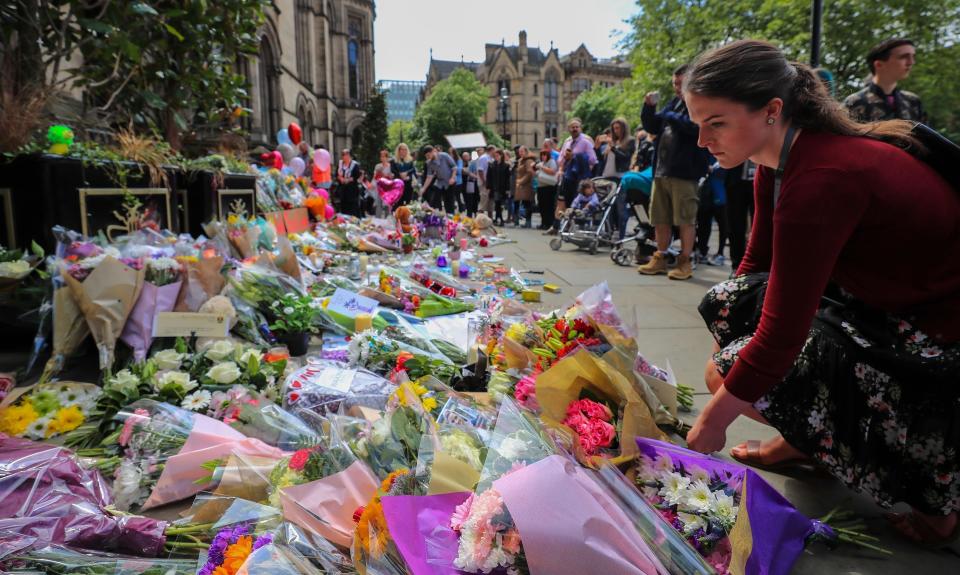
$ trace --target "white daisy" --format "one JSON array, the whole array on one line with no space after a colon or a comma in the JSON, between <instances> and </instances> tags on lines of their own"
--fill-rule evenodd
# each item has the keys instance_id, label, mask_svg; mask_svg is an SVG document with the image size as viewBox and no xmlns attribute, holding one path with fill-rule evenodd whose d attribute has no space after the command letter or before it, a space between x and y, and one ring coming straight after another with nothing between
<instances>
[{"instance_id":1,"label":"white daisy","mask_svg":"<svg viewBox=\"0 0 960 575\"><path fill-rule=\"evenodd\" d=\"M662 474L661 479L663 486L658 493L669 505L677 505L683 502L687 488L690 484L690 479L672 471L669 471Z\"/></svg>"},{"instance_id":2,"label":"white daisy","mask_svg":"<svg viewBox=\"0 0 960 575\"><path fill-rule=\"evenodd\" d=\"M690 486L685 495L683 502L684 507L694 512L701 513L708 511L714 501L713 495L708 485L702 481L696 481Z\"/></svg>"},{"instance_id":3,"label":"white daisy","mask_svg":"<svg viewBox=\"0 0 960 575\"><path fill-rule=\"evenodd\" d=\"M678 512L678 517L683 525L683 534L686 536L690 536L698 530L701 529L706 529L708 524L706 520L699 515L682 512Z\"/></svg>"},{"instance_id":4,"label":"white daisy","mask_svg":"<svg viewBox=\"0 0 960 575\"><path fill-rule=\"evenodd\" d=\"M672 460L667 454L663 453L664 454L659 454L654 462L654 469L660 472L672 472L674 469L674 465Z\"/></svg>"},{"instance_id":5,"label":"white daisy","mask_svg":"<svg viewBox=\"0 0 960 575\"><path fill-rule=\"evenodd\" d=\"M734 504L734 498L721 491L713 493L713 499L710 509L710 515L727 530L733 527L736 521L739 508Z\"/></svg>"},{"instance_id":6,"label":"white daisy","mask_svg":"<svg viewBox=\"0 0 960 575\"><path fill-rule=\"evenodd\" d=\"M199 411L207 407L210 403L212 397L210 392L206 390L199 390L185 397L181 403L181 407L193 411Z\"/></svg>"},{"instance_id":7,"label":"white daisy","mask_svg":"<svg viewBox=\"0 0 960 575\"><path fill-rule=\"evenodd\" d=\"M710 477L708 472L704 469L698 466L691 466L688 471L690 477L693 482L702 482L706 484L710 484Z\"/></svg>"}]
</instances>

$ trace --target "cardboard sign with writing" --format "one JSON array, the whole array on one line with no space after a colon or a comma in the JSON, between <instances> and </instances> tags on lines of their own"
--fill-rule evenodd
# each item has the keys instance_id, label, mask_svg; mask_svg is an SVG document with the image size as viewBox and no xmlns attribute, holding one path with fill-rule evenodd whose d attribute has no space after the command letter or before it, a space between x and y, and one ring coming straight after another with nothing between
<instances>
[{"instance_id":1,"label":"cardboard sign with writing","mask_svg":"<svg viewBox=\"0 0 960 575\"><path fill-rule=\"evenodd\" d=\"M354 318L359 314L365 314L374 315L379 304L376 300L362 296L353 292L340 288L338 288L331 297L326 309L342 314L348 317Z\"/></svg>"},{"instance_id":2,"label":"cardboard sign with writing","mask_svg":"<svg viewBox=\"0 0 960 575\"><path fill-rule=\"evenodd\" d=\"M157 314L154 322L153 331L153 337L176 337L180 336L187 337L191 336L204 337L227 337L230 323L227 317L221 314L180 312L162 312Z\"/></svg>"}]
</instances>

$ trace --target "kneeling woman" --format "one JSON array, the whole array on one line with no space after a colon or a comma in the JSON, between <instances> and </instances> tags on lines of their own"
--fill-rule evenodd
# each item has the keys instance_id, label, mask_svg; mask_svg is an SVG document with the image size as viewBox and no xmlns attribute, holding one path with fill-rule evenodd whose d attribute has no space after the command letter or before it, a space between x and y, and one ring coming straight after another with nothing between
<instances>
[{"instance_id":1,"label":"kneeling woman","mask_svg":"<svg viewBox=\"0 0 960 575\"><path fill-rule=\"evenodd\" d=\"M960 194L919 157L925 152L911 134L912 124L901 121L861 124L851 121L806 65L789 63L775 46L755 41L740 41L702 55L688 72L683 91L692 120L700 126L700 141L724 167L734 167L749 158L761 166L755 183L756 215L746 255L734 279L712 288L699 308L718 344L707 370L707 382L714 394L688 436L690 447L706 453L724 448L726 427L741 414L774 426L783 436L763 444L744 444L731 451L735 459L763 466L811 458L851 487L869 494L885 508L902 501L912 505L913 513L889 516L897 528L911 539L936 546L955 540L960 531L957 518L960 501L960 247Z\"/></svg>"}]
</instances>

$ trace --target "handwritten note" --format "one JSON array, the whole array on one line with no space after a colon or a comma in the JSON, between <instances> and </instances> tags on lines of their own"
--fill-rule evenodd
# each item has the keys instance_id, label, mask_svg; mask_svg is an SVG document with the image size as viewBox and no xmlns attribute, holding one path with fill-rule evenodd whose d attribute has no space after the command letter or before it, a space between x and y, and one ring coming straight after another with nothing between
<instances>
[{"instance_id":1,"label":"handwritten note","mask_svg":"<svg viewBox=\"0 0 960 575\"><path fill-rule=\"evenodd\" d=\"M331 297L326 309L342 314L348 317L354 318L360 313L374 315L379 304L376 300L355 293L341 288L338 288Z\"/></svg>"}]
</instances>

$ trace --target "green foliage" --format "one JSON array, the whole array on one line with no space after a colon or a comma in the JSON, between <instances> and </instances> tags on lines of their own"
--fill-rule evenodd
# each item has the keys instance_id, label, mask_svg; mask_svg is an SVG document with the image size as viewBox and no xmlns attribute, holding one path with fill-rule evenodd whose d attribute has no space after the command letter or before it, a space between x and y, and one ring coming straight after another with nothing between
<instances>
[{"instance_id":1,"label":"green foliage","mask_svg":"<svg viewBox=\"0 0 960 575\"><path fill-rule=\"evenodd\" d=\"M286 293L272 303L270 307L272 314L275 318L273 323L268 327L276 333L289 334L309 333L315 331L313 321L317 313L314 307L313 298L308 295L293 293Z\"/></svg>"},{"instance_id":2,"label":"green foliage","mask_svg":"<svg viewBox=\"0 0 960 575\"><path fill-rule=\"evenodd\" d=\"M245 54L255 55L259 46L258 29L262 24L268 0L238 0L166 2L158 0L101 3L92 9L89 2L78 0L23 2L17 9L19 18L3 19L4 58L17 54L25 63L22 68L35 68L34 78L49 84L65 60L76 52L82 53L82 65L66 71L86 93L86 100L96 113L115 126L131 124L163 133L169 144L178 147L181 134L197 129L229 127L236 119L235 112L246 98L245 79L235 72L237 61ZM28 33L20 39L16 52L9 51L9 26ZM32 78L20 77L21 85Z\"/></svg>"},{"instance_id":3,"label":"green foliage","mask_svg":"<svg viewBox=\"0 0 960 575\"><path fill-rule=\"evenodd\" d=\"M622 96L623 90L619 87L603 87L598 84L586 91L581 93L574 102L568 119L575 117L580 118L584 133L593 137L603 132L603 130L610 126L611 121L617 116L619 101Z\"/></svg>"},{"instance_id":4,"label":"green foliage","mask_svg":"<svg viewBox=\"0 0 960 575\"><path fill-rule=\"evenodd\" d=\"M912 38L917 44L917 65L902 87L920 94L930 115L930 124L956 138L960 137L960 78L954 73L956 62L960 60L960 45L956 41L956 22L960 21L960 0L892 0L885 2L871 2L864 0L836 0L825 4L820 64L835 74L837 98L842 98L861 88L869 72L864 57L869 48L885 38L903 36ZM768 40L780 46L792 60L809 61L810 0L732 0L728 2L712 2L700 0L637 0L638 11L630 20L633 30L622 43L635 66L632 80L625 83L625 94L620 112L627 108L639 110L644 92L658 89L663 95L672 94L671 73L676 66L690 61L700 52L737 39L751 38Z\"/></svg>"},{"instance_id":5,"label":"green foliage","mask_svg":"<svg viewBox=\"0 0 960 575\"><path fill-rule=\"evenodd\" d=\"M395 153L398 144L406 142L411 148L411 152L415 151L414 146L410 144L410 140L414 132L414 124L412 121L396 120L389 124L386 147L391 153L392 157Z\"/></svg>"},{"instance_id":6,"label":"green foliage","mask_svg":"<svg viewBox=\"0 0 960 575\"><path fill-rule=\"evenodd\" d=\"M487 90L476 78L473 73L465 69L457 69L446 79L436 84L430 94L418 108L414 120L414 132L412 137L408 137L416 146L413 150L427 144L439 144L446 147L444 137L451 134L471 132L490 132L484 125L482 119L487 103Z\"/></svg>"},{"instance_id":7,"label":"green foliage","mask_svg":"<svg viewBox=\"0 0 960 575\"><path fill-rule=\"evenodd\" d=\"M355 156L360 165L372 175L373 168L379 161L379 152L386 147L388 138L387 111L385 94L375 88L370 90L370 94L366 107L364 119L360 127L361 133L360 141L355 152Z\"/></svg>"}]
</instances>

